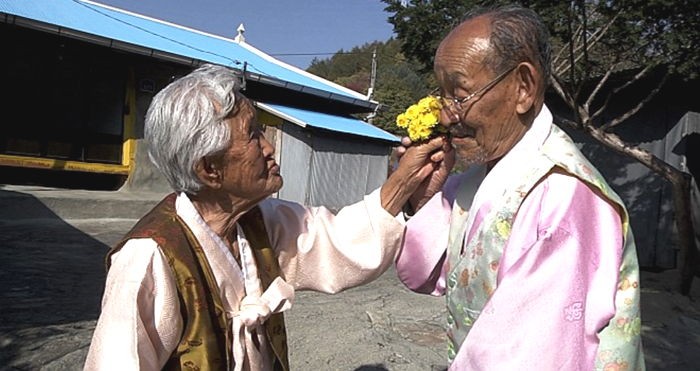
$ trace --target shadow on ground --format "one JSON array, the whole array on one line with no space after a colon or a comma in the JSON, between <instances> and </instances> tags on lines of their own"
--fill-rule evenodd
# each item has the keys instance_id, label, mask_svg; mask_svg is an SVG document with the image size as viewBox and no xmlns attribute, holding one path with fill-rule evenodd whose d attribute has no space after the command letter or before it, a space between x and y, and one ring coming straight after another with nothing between
<instances>
[{"instance_id":1,"label":"shadow on ground","mask_svg":"<svg viewBox=\"0 0 700 371\"><path fill-rule=\"evenodd\" d=\"M354 369L354 371L388 371L390 370L384 366L386 365L380 364L376 364L372 365L363 365L359 367ZM430 371L445 371L448 370L444 367L439 367L433 366L435 367L431 367Z\"/></svg>"},{"instance_id":2,"label":"shadow on ground","mask_svg":"<svg viewBox=\"0 0 700 371\"><path fill-rule=\"evenodd\" d=\"M91 323L98 317L105 276L103 260L108 247L103 243L81 231L60 218L34 196L0 189L0 303L0 365L17 369L29 367L16 359L20 351L27 348L38 349L44 346L55 347L54 343L48 344L46 338L61 339L61 332L73 334L80 326L91 327L86 323ZM83 347L87 344L70 344L72 336L64 339L65 345ZM52 360L43 360L44 365Z\"/></svg>"}]
</instances>

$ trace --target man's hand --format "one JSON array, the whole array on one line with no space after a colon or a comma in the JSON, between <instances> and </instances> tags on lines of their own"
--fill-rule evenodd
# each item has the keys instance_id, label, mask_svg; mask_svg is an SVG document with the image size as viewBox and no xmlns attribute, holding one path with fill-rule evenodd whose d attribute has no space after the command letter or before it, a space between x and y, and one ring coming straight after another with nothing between
<instances>
[{"instance_id":1,"label":"man's hand","mask_svg":"<svg viewBox=\"0 0 700 371\"><path fill-rule=\"evenodd\" d=\"M411 203L413 207L420 207L441 188L454 163L454 152L448 140L444 137L438 137L419 144L412 144L406 137L402 142L402 146L398 150L400 159L398 168L393 172L382 187L381 194L382 206L393 215L397 214L410 197L416 201Z\"/></svg>"},{"instance_id":2,"label":"man's hand","mask_svg":"<svg viewBox=\"0 0 700 371\"><path fill-rule=\"evenodd\" d=\"M427 203L429 199L441 190L455 163L455 151L448 139L444 139L441 150L433 153L430 159L435 165L432 172L427 176L417 188L415 192L410 196L409 201L414 211L418 210ZM403 137L401 142L402 146L397 149L398 157L403 159L403 156L413 144L408 137Z\"/></svg>"}]
</instances>

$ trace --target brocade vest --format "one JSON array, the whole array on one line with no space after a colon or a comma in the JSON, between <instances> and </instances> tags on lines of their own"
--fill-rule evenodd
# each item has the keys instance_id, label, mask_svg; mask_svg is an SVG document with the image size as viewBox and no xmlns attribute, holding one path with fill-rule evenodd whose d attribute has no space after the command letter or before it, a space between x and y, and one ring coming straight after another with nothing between
<instances>
[{"instance_id":1,"label":"brocade vest","mask_svg":"<svg viewBox=\"0 0 700 371\"><path fill-rule=\"evenodd\" d=\"M164 367L164 370L210 370L215 371L232 369L234 362L231 351L232 338L230 319L227 318L215 279L202 247L185 223L177 214L175 208L176 193L167 196L137 223L121 242L109 251L106 258L107 269L109 269L112 255L120 250L129 239L140 238L151 238L157 243L165 257L175 279L183 324L183 331L181 340ZM280 269L265 228L260 209L256 207L243 216L238 223L241 227L252 248L263 290L280 274ZM286 333L283 314L279 313L269 316L264 325L275 358L275 369L289 370L287 351Z\"/></svg>"},{"instance_id":2,"label":"brocade vest","mask_svg":"<svg viewBox=\"0 0 700 371\"><path fill-rule=\"evenodd\" d=\"M621 213L624 241L618 286L615 298L616 314L599 335L600 342L596 359L596 369L602 369L601 354L611 355L623 359L629 359L629 365L643 365L640 336L641 324L639 309L639 290L624 283L639 282L639 271L635 246L627 212L622 202L597 171L580 152L568 136L555 125L551 125L551 130L540 150L530 154L531 158L523 162L526 166L510 169L511 179L519 179L506 189L502 197L494 201L493 205L476 229L469 241L465 241L466 223L476 188L472 185L460 184L453 206L448 242L448 257L446 277L446 292L448 312L447 324L448 346L448 360L452 362L474 323L497 287L497 275L503 250L509 240L514 219L524 199L537 184L556 168L576 177L598 191L610 202L617 205Z\"/></svg>"}]
</instances>

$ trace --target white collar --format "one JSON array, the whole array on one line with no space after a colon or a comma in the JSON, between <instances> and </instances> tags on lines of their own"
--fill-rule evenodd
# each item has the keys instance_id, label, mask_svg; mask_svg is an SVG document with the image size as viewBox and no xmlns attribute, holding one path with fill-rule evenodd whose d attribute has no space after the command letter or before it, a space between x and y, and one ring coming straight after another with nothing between
<instances>
[{"instance_id":1,"label":"white collar","mask_svg":"<svg viewBox=\"0 0 700 371\"><path fill-rule=\"evenodd\" d=\"M491 170L486 178L492 177L496 177L501 180L510 174L503 174L513 167L528 161L527 155L538 151L541 147L548 136L551 129L553 117L547 107L544 104L541 110L530 127L512 149L502 158L496 164Z\"/></svg>"},{"instance_id":2,"label":"white collar","mask_svg":"<svg viewBox=\"0 0 700 371\"><path fill-rule=\"evenodd\" d=\"M176 213L182 218L185 223L196 236L203 231L209 241L212 241L220 253L224 255L229 264L233 267L233 270L243 281L244 277L244 273L239 265L236 261L226 243L222 240L220 236L215 233L203 219L188 196L184 192L180 192L177 197L175 205ZM198 238L199 241L206 253L215 247L206 245L206 239L202 238ZM206 255L209 259L210 252Z\"/></svg>"}]
</instances>

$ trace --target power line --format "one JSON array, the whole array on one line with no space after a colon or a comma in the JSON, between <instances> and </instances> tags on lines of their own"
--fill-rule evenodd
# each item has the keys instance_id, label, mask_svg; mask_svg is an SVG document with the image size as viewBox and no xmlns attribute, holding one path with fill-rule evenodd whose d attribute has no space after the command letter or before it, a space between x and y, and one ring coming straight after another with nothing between
<instances>
[{"instance_id":1,"label":"power line","mask_svg":"<svg viewBox=\"0 0 700 371\"><path fill-rule=\"evenodd\" d=\"M222 58L227 60L235 65L239 65L243 63L238 60L230 58L226 56L196 47L194 46L169 37L165 36L142 27L123 20L110 15L96 8L91 5L83 3L77 0L71 0L76 4L84 7L89 10L111 19L115 21L126 25L132 27L141 31L166 40L180 45L191 49L200 52L205 53Z\"/></svg>"},{"instance_id":2,"label":"power line","mask_svg":"<svg viewBox=\"0 0 700 371\"><path fill-rule=\"evenodd\" d=\"M268 55L273 56L308 56L327 55L348 54L372 54L372 52L325 52L323 53L273 53Z\"/></svg>"},{"instance_id":3,"label":"power line","mask_svg":"<svg viewBox=\"0 0 700 371\"><path fill-rule=\"evenodd\" d=\"M336 52L334 53L273 53L267 54L274 57L285 56L317 56L328 55L332 56L339 55L370 55L374 52ZM407 62L407 59L404 57L400 57L389 55L382 55L384 59L388 58L398 62Z\"/></svg>"},{"instance_id":4,"label":"power line","mask_svg":"<svg viewBox=\"0 0 700 371\"><path fill-rule=\"evenodd\" d=\"M103 16L141 31L166 40L183 46L199 52L205 53L222 58L229 61L234 65L241 65L244 63L236 59L233 59L227 56L199 48L193 45L179 41L126 21L115 17L94 7L76 0L71 0L75 3ZM374 53L372 52L354 52L350 51L346 52L337 51L339 52L295 53L283 53L267 54L271 56L319 56L328 55L332 56L339 55L369 55ZM260 70L250 63L247 63L247 66L257 71L262 75L266 76L270 76L270 75ZM390 55L389 58L399 61L403 60Z\"/></svg>"},{"instance_id":5,"label":"power line","mask_svg":"<svg viewBox=\"0 0 700 371\"><path fill-rule=\"evenodd\" d=\"M111 19L117 22L121 23L157 37L164 39L199 52L205 53L222 58L230 62L234 65L239 66L244 63L237 59L233 59L228 56L202 49L190 44L168 37L124 20L117 18L90 5L81 2L77 0L72 0L73 2L101 15ZM257 71L260 75L272 77L272 76L259 69L254 65L250 63L246 63L248 67Z\"/></svg>"}]
</instances>

